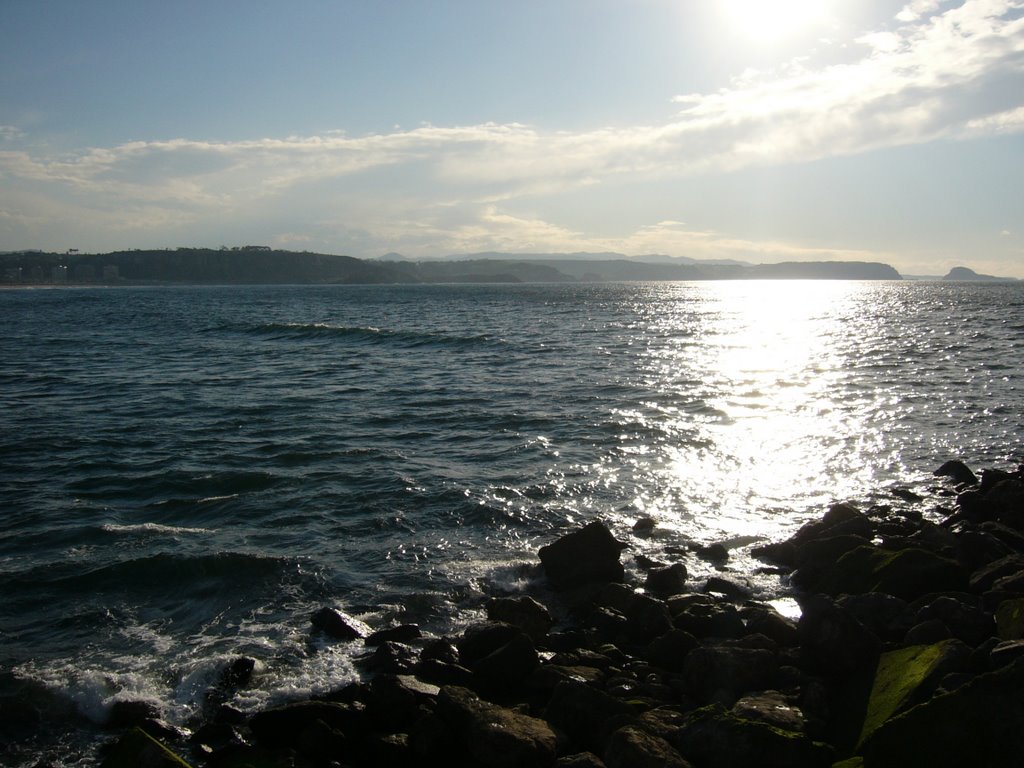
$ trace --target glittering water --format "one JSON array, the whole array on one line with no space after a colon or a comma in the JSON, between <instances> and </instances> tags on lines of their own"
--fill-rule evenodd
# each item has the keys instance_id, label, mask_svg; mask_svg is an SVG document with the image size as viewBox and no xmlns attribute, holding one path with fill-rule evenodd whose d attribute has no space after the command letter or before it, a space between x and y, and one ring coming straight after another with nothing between
<instances>
[{"instance_id":1,"label":"glittering water","mask_svg":"<svg viewBox=\"0 0 1024 768\"><path fill-rule=\"evenodd\" d=\"M958 456L974 466L1004 466L1024 460L1020 372L1024 356L1024 284L877 283L798 281L530 286L124 288L1 291L0 300L0 705L10 726L9 762L31 764L48 751L70 764L92 760L86 745L114 701L147 699L179 723L201 710L203 693L225 660L244 653L262 662L257 682L233 702L242 709L333 687L354 676L351 646L310 639L309 614L325 603L341 607L377 626L411 620L438 634L453 630L488 592L524 586L537 547L573 525L601 516L637 551L661 557L671 545L724 541L734 549L733 569L749 568L743 549L754 540L779 537L838 498L870 503L897 486L921 487L939 461ZM636 540L629 528L642 515L658 521L654 537ZM699 578L701 562L686 562Z\"/></svg>"}]
</instances>

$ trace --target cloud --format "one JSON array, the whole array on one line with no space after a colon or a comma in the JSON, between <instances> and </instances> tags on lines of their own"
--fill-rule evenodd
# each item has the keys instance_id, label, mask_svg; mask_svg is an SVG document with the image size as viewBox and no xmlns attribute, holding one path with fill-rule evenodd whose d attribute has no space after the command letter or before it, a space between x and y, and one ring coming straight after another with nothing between
<instances>
[{"instance_id":1,"label":"cloud","mask_svg":"<svg viewBox=\"0 0 1024 768\"><path fill-rule=\"evenodd\" d=\"M341 133L217 142L182 138L165 141L138 141L59 156L29 145L17 129L0 126L0 138L21 148L0 150L0 204L12 209L59 212L62 221L88 222L88 230L141 231L153 226L174 240L174 228L224 227L226 222L274 222L276 242L326 242L342 233L372 248L483 250L533 243L637 252L668 251L709 254L760 253L799 255L805 251L778 243L748 243L662 221L613 240L596 238L548 223L542 215L512 216L509 203L598 184L700 175L757 166L796 163L942 139L965 139L1024 131L1024 0L970 0L954 6L930 0L915 0L900 11L891 27L858 37L853 49L860 57L837 64L816 65L808 59L794 60L774 71L744 71L719 91L675 96L676 113L658 124L553 132L518 123L419 128L355 137Z\"/></svg>"}]
</instances>

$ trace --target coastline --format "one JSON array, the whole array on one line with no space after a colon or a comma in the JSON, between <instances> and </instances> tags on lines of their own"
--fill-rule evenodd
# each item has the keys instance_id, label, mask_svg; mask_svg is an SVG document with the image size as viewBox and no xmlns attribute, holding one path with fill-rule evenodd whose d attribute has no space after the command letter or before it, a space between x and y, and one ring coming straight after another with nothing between
<instances>
[{"instance_id":1,"label":"coastline","mask_svg":"<svg viewBox=\"0 0 1024 768\"><path fill-rule=\"evenodd\" d=\"M311 617L310 632L336 642L364 645L363 680L320 697L244 715L227 702L259 672L255 660L240 658L229 664L207 696L206 717L189 732L170 727L143 703L126 702L111 715L115 739L102 761L105 766L137 765L143 755L157 756L157 764L207 766L347 765L566 766L757 766L1010 765L1024 754L1024 570L1024 468L984 470L979 478L957 461L937 469L950 503L937 523L911 507L836 505L785 541L756 548L754 554L789 585L802 610L798 622L781 615L770 604L754 601L740 581L714 576L700 584L687 578L686 556L719 563L728 553L713 546L686 554L666 553L663 561L636 558L643 580L627 579L621 560L629 548L598 521L543 546L533 567L543 588L533 593L493 597L487 604L487 620L470 625L459 637L425 638L413 624L373 632L328 605ZM639 521L633 535L642 536L653 521Z\"/></svg>"}]
</instances>

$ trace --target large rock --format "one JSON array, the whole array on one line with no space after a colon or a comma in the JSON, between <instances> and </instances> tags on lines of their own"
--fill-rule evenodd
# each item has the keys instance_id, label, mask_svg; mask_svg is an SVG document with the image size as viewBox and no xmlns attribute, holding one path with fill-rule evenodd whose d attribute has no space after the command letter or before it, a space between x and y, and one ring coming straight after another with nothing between
<instances>
[{"instance_id":1,"label":"large rock","mask_svg":"<svg viewBox=\"0 0 1024 768\"><path fill-rule=\"evenodd\" d=\"M554 623L552 616L546 607L530 596L524 596L495 598L488 601L486 607L488 619L509 624L518 627L536 643L546 636Z\"/></svg>"},{"instance_id":2,"label":"large rock","mask_svg":"<svg viewBox=\"0 0 1024 768\"><path fill-rule=\"evenodd\" d=\"M348 704L331 702L307 701L293 703L261 711L253 715L249 722L249 726L253 734L260 743L268 747L277 749L294 746L306 727L319 720L333 729L343 732L357 732L366 727L366 713L359 708Z\"/></svg>"},{"instance_id":3,"label":"large rock","mask_svg":"<svg viewBox=\"0 0 1024 768\"><path fill-rule=\"evenodd\" d=\"M803 611L798 627L802 668L809 673L818 675L828 682L825 692L824 722L823 727L828 741L841 749L851 748L858 740L870 692L873 675L881 650L881 642L849 612L820 595L802 598L801 605Z\"/></svg>"},{"instance_id":4,"label":"large rock","mask_svg":"<svg viewBox=\"0 0 1024 768\"><path fill-rule=\"evenodd\" d=\"M625 633L629 639L638 642L647 642L662 635L673 627L672 619L664 602L636 592L620 584L609 584L602 589L597 597L598 604L615 610L626 618Z\"/></svg>"},{"instance_id":5,"label":"large rock","mask_svg":"<svg viewBox=\"0 0 1024 768\"><path fill-rule=\"evenodd\" d=\"M980 676L953 691L937 695L925 702L885 722L863 743L861 750L865 768L927 766L931 768L1006 768L1020 765L1024 749L1024 670L1024 659L1020 659L1012 665Z\"/></svg>"},{"instance_id":6,"label":"large rock","mask_svg":"<svg viewBox=\"0 0 1024 768\"><path fill-rule=\"evenodd\" d=\"M582 682L567 681L557 684L545 712L545 719L566 734L578 748L599 754L603 753L607 740L614 728L610 727L610 722L632 713L633 709L626 703Z\"/></svg>"},{"instance_id":7,"label":"large rock","mask_svg":"<svg viewBox=\"0 0 1024 768\"><path fill-rule=\"evenodd\" d=\"M844 594L857 594L869 592L881 592L907 600L912 600L930 593L963 591L967 584L967 579L957 561L917 547L894 550L871 546L859 546L846 553L814 584L806 587L835 597Z\"/></svg>"},{"instance_id":8,"label":"large rock","mask_svg":"<svg viewBox=\"0 0 1024 768\"><path fill-rule=\"evenodd\" d=\"M963 462L959 460L951 460L945 462L937 469L932 473L936 476L943 476L948 477L955 483L965 485L975 485L979 482L973 471Z\"/></svg>"},{"instance_id":9,"label":"large rock","mask_svg":"<svg viewBox=\"0 0 1024 768\"><path fill-rule=\"evenodd\" d=\"M685 658L683 672L688 691L700 702L715 702L730 706L744 693L756 690L762 690L773 686L778 670L776 655L767 650L723 646L719 647L702 647L692 650Z\"/></svg>"},{"instance_id":10,"label":"large rock","mask_svg":"<svg viewBox=\"0 0 1024 768\"><path fill-rule=\"evenodd\" d=\"M861 742L871 736L885 721L930 697L946 674L959 671L965 666L970 651L959 641L952 640L930 645L913 646L883 653L879 660L861 734Z\"/></svg>"},{"instance_id":11,"label":"large rock","mask_svg":"<svg viewBox=\"0 0 1024 768\"><path fill-rule=\"evenodd\" d=\"M101 768L189 768L188 763L137 726L120 738L101 764Z\"/></svg>"},{"instance_id":12,"label":"large rock","mask_svg":"<svg viewBox=\"0 0 1024 768\"><path fill-rule=\"evenodd\" d=\"M684 563L676 563L671 565L650 570L647 574L645 581L645 589L654 595L665 596L679 594L685 591L688 573Z\"/></svg>"},{"instance_id":13,"label":"large rock","mask_svg":"<svg viewBox=\"0 0 1024 768\"><path fill-rule=\"evenodd\" d=\"M485 702L467 689L452 686L443 688L438 697L438 714L461 740L466 753L476 764L504 768L542 768L555 762L557 741L556 735L545 721Z\"/></svg>"},{"instance_id":14,"label":"large rock","mask_svg":"<svg viewBox=\"0 0 1024 768\"><path fill-rule=\"evenodd\" d=\"M679 754L665 739L648 733L636 727L626 726L614 732L610 738L604 756L604 762L607 768L691 768L690 763L683 759Z\"/></svg>"},{"instance_id":15,"label":"large rock","mask_svg":"<svg viewBox=\"0 0 1024 768\"><path fill-rule=\"evenodd\" d=\"M829 746L812 740L801 734L775 728L764 723L742 719L714 704L691 712L671 740L682 756L696 765L720 768L827 768L833 764L833 751Z\"/></svg>"},{"instance_id":16,"label":"large rock","mask_svg":"<svg viewBox=\"0 0 1024 768\"><path fill-rule=\"evenodd\" d=\"M314 628L333 638L343 640L351 640L363 638L370 634L367 626L362 622L338 610L328 607L324 607L315 612L311 617L311 622Z\"/></svg>"},{"instance_id":17,"label":"large rock","mask_svg":"<svg viewBox=\"0 0 1024 768\"><path fill-rule=\"evenodd\" d=\"M620 554L626 545L616 540L608 528L601 522L592 522L581 529L566 535L539 549L539 556L551 586L557 589L566 589L604 582L621 582L624 578L624 569L619 560Z\"/></svg>"}]
</instances>

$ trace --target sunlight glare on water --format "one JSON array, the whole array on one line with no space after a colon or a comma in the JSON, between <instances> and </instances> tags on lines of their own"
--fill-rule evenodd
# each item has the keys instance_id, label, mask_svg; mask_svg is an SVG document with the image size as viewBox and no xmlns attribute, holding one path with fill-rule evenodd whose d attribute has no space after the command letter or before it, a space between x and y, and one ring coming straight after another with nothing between
<instances>
[{"instance_id":1,"label":"sunlight glare on water","mask_svg":"<svg viewBox=\"0 0 1024 768\"><path fill-rule=\"evenodd\" d=\"M865 478L858 473L856 442L877 443L860 414L833 400L832 394L845 369L842 320L851 314L861 286L853 282L777 282L722 283L700 287L701 312L693 313L693 306L657 319L662 338L685 338L699 333L703 344L657 344L649 350L649 364L660 380L656 386L667 394L682 398L696 389L704 399L667 417L666 432L680 434L697 424L696 440L667 441L661 446L664 465L659 469L661 497L642 501L645 513L661 517L666 525L677 516L687 529L705 529L712 536L772 535L778 531L764 512L787 512L794 495L815 498L825 505L839 494L864 487ZM693 325L695 316L703 327L672 327L674 322Z\"/></svg>"}]
</instances>

